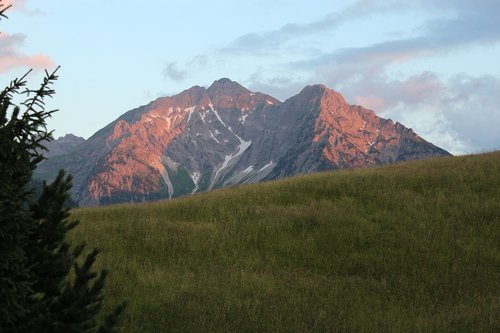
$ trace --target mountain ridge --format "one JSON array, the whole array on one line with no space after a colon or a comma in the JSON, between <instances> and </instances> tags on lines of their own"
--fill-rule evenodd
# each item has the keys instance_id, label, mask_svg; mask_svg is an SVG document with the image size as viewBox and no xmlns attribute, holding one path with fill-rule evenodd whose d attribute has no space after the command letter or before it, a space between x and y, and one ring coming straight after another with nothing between
<instances>
[{"instance_id":1,"label":"mountain ridge","mask_svg":"<svg viewBox=\"0 0 500 333\"><path fill-rule=\"evenodd\" d=\"M372 111L359 106L349 105L341 94L320 84L303 87L302 91L282 102L269 95L251 91L236 82L223 77L207 88L194 86L170 97L161 97L146 105L130 110L96 133L71 153L44 161L37 172L48 176L55 167L65 167L74 177L74 197L83 205L152 200L194 193L231 185L255 182L323 170L367 166L450 154L424 140L411 130L389 119L380 118Z\"/></svg>"}]
</instances>

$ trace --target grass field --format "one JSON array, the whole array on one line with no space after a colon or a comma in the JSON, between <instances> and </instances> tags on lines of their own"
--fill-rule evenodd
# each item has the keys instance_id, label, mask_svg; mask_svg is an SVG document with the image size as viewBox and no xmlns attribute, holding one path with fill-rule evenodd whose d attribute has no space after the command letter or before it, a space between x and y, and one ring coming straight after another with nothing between
<instances>
[{"instance_id":1,"label":"grass field","mask_svg":"<svg viewBox=\"0 0 500 333\"><path fill-rule=\"evenodd\" d=\"M135 205L124 205L73 210L72 215L82 222L70 235L73 241L85 240L90 246L103 249L97 265L111 270L107 288L107 307L124 299L129 301L122 327L125 332L465 332L500 332L500 152L488 154L427 160L375 168L322 173L255 185L236 187L169 201Z\"/></svg>"}]
</instances>

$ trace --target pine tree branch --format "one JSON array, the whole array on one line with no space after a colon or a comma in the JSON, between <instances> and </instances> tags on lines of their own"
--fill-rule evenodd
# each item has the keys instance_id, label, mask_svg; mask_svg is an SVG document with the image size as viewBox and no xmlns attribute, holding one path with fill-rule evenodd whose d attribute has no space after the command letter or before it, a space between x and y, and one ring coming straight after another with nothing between
<instances>
[{"instance_id":1,"label":"pine tree branch","mask_svg":"<svg viewBox=\"0 0 500 333\"><path fill-rule=\"evenodd\" d=\"M16 78L10 82L11 83L0 92L0 101L7 99L11 100L14 94L18 94L21 88L25 87L27 83L27 78L33 70L31 69L25 73L22 77L18 78ZM10 101L9 100L9 105L11 105Z\"/></svg>"},{"instance_id":2,"label":"pine tree branch","mask_svg":"<svg viewBox=\"0 0 500 333\"><path fill-rule=\"evenodd\" d=\"M13 6L11 5L9 5L5 7L5 5L0 2L0 20L3 16L3 18L8 18L5 14L6 11L11 7ZM6 8L1 8L4 7Z\"/></svg>"},{"instance_id":3,"label":"pine tree branch","mask_svg":"<svg viewBox=\"0 0 500 333\"><path fill-rule=\"evenodd\" d=\"M57 72L60 68L59 65L51 74L45 69L45 76L41 85L37 90L26 89L23 93L28 95L34 93L34 97L28 98L25 102L21 103L27 108L26 113L32 112L36 112L37 108L43 111L44 103L44 98L51 97L55 94L55 90L51 89L51 85L58 79ZM51 113L56 111L44 111L47 113Z\"/></svg>"}]
</instances>

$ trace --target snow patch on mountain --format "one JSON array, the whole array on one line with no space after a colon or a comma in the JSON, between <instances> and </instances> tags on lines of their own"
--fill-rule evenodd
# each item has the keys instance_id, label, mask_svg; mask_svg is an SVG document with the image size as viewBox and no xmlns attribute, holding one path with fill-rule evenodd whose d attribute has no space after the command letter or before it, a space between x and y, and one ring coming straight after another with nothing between
<instances>
[{"instance_id":1,"label":"snow patch on mountain","mask_svg":"<svg viewBox=\"0 0 500 333\"><path fill-rule=\"evenodd\" d=\"M380 135L380 130L377 130L375 140L370 143L368 148L366 149L365 153L367 153L371 148L373 146L377 143Z\"/></svg>"},{"instance_id":2,"label":"snow patch on mountain","mask_svg":"<svg viewBox=\"0 0 500 333\"><path fill-rule=\"evenodd\" d=\"M260 173L272 166L275 164L273 163L275 162L271 161L269 163L265 165L260 169L259 169L258 173Z\"/></svg>"},{"instance_id":3,"label":"snow patch on mountain","mask_svg":"<svg viewBox=\"0 0 500 333\"><path fill-rule=\"evenodd\" d=\"M241 124L245 124L246 119L248 116L248 114L246 114L242 115L239 119L239 121Z\"/></svg>"},{"instance_id":4,"label":"snow patch on mountain","mask_svg":"<svg viewBox=\"0 0 500 333\"><path fill-rule=\"evenodd\" d=\"M232 162L238 157L246 150L249 148L252 142L250 141L245 141L240 138L241 137L236 137L240 140L240 145L238 146L238 150L235 154L226 155L223 162L221 166L216 172L212 182L210 186L210 190L214 186L219 175L227 166L232 165Z\"/></svg>"},{"instance_id":5,"label":"snow patch on mountain","mask_svg":"<svg viewBox=\"0 0 500 333\"><path fill-rule=\"evenodd\" d=\"M193 107L187 108L184 110L189 112L187 122L189 122L190 121L193 114L196 108L196 106L191 106Z\"/></svg>"},{"instance_id":6,"label":"snow patch on mountain","mask_svg":"<svg viewBox=\"0 0 500 333\"><path fill-rule=\"evenodd\" d=\"M233 131L231 127L226 125L226 124L222 119L217 110L215 110L211 104L209 104L210 108L216 117L219 122L231 133L238 139L240 143L238 147L237 146L237 151L232 154L226 155L222 164L220 168L216 172L210 186L210 190L215 185L220 173L229 166L232 165L236 158L242 155L250 146L252 142L244 140Z\"/></svg>"},{"instance_id":7,"label":"snow patch on mountain","mask_svg":"<svg viewBox=\"0 0 500 333\"><path fill-rule=\"evenodd\" d=\"M249 173L253 171L254 169L252 164L251 166L250 166L241 172L245 173Z\"/></svg>"},{"instance_id":8,"label":"snow patch on mountain","mask_svg":"<svg viewBox=\"0 0 500 333\"><path fill-rule=\"evenodd\" d=\"M199 188L199 184L201 177L201 173L197 171L196 171L189 175L193 181L194 185L194 190L193 188L192 194L196 193L197 192Z\"/></svg>"},{"instance_id":9,"label":"snow patch on mountain","mask_svg":"<svg viewBox=\"0 0 500 333\"><path fill-rule=\"evenodd\" d=\"M210 129L208 129L210 136L215 142L219 143L219 141L215 136Z\"/></svg>"},{"instance_id":10,"label":"snow patch on mountain","mask_svg":"<svg viewBox=\"0 0 500 333\"><path fill-rule=\"evenodd\" d=\"M161 157L162 163L158 163L155 165L157 169L160 173L163 180L167 187L168 193L168 198L170 199L174 193L174 190L173 185L169 177L167 170L164 165L170 165L175 167L175 170L177 166L166 156L162 154Z\"/></svg>"}]
</instances>

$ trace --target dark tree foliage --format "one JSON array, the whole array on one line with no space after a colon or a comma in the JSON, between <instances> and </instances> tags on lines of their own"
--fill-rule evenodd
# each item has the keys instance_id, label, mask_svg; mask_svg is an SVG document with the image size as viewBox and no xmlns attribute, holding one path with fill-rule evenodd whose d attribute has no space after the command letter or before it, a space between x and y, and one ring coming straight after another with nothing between
<instances>
[{"instance_id":1,"label":"dark tree foliage","mask_svg":"<svg viewBox=\"0 0 500 333\"><path fill-rule=\"evenodd\" d=\"M94 250L84 258L80 258L85 246L81 244L72 249L65 238L67 233L77 225L79 221L69 220L69 208L64 204L68 201L72 178L61 171L51 184L42 183L41 194L36 195L31 174L42 159L43 143L52 139L52 134L46 129L46 120L54 111L46 111L44 101L55 93L51 86L57 78L57 69L52 73L47 72L42 84L37 90L26 89L26 79L29 73L19 79L15 79L0 94L0 332L115 332L119 316L123 310L123 304L106 316L102 315L103 298L102 294L107 271L97 273L91 270L99 250ZM13 100L15 96L24 96L24 102L14 106ZM0 0L0 18L5 16L5 8Z\"/></svg>"},{"instance_id":2,"label":"dark tree foliage","mask_svg":"<svg viewBox=\"0 0 500 333\"><path fill-rule=\"evenodd\" d=\"M33 198L37 199L42 195L46 182L40 179L36 178L32 178L28 184L28 188L31 192ZM79 206L78 202L74 200L70 195L65 202L64 205L67 208L78 208Z\"/></svg>"}]
</instances>

